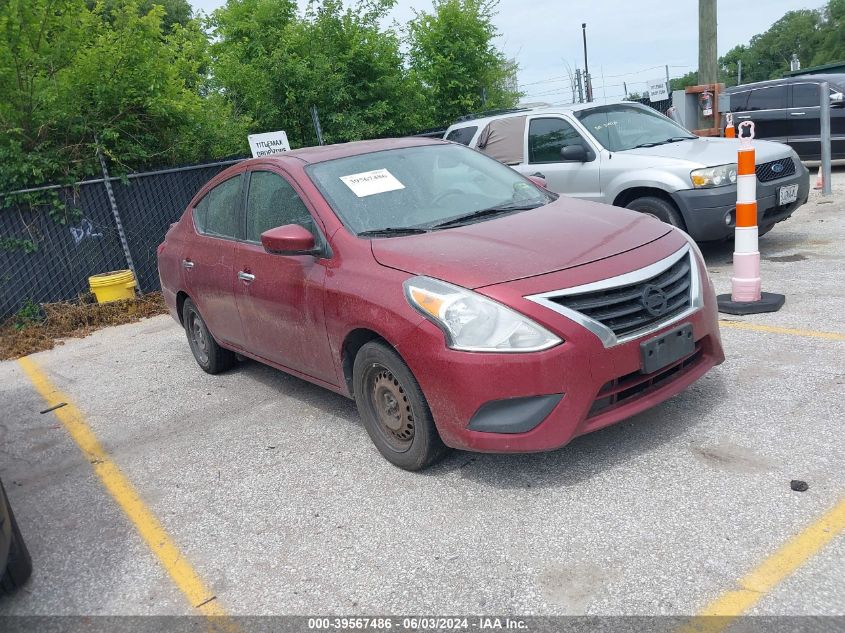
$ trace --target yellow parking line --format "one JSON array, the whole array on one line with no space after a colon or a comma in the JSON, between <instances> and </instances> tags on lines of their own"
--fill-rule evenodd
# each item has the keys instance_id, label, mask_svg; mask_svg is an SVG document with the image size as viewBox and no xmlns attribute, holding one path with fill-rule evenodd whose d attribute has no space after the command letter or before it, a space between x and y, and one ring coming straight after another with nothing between
<instances>
[{"instance_id":1,"label":"yellow parking line","mask_svg":"<svg viewBox=\"0 0 845 633\"><path fill-rule=\"evenodd\" d=\"M824 339L845 341L845 334L842 333L799 329L748 323L739 321L719 320L719 327L749 330L777 334L782 334Z\"/></svg>"},{"instance_id":2,"label":"yellow parking line","mask_svg":"<svg viewBox=\"0 0 845 633\"><path fill-rule=\"evenodd\" d=\"M193 607L226 630L232 628L225 611L167 533L159 521L144 503L133 486L107 454L77 408L68 396L59 390L33 360L25 356L17 361L37 391L51 407L63 403L67 404L53 411L89 462L105 487L137 530L149 548Z\"/></svg>"},{"instance_id":3,"label":"yellow parking line","mask_svg":"<svg viewBox=\"0 0 845 633\"><path fill-rule=\"evenodd\" d=\"M680 629L678 633L719 633L728 627L735 618L748 611L772 589L821 550L826 545L845 530L845 499L841 499L834 507L771 555L738 582L739 588L727 592L709 604L689 623Z\"/></svg>"}]
</instances>

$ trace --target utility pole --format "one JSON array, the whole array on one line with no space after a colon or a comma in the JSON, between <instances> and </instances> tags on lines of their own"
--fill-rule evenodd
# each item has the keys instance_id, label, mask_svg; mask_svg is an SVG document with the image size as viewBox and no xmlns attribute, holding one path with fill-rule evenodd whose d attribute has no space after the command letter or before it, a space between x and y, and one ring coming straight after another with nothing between
<instances>
[{"instance_id":1,"label":"utility pole","mask_svg":"<svg viewBox=\"0 0 845 633\"><path fill-rule=\"evenodd\" d=\"M588 67L587 45L586 34L586 23L582 23L582 36L583 40L584 62L585 66L584 73L586 88L587 102L592 102L593 98L591 82Z\"/></svg>"},{"instance_id":2,"label":"utility pole","mask_svg":"<svg viewBox=\"0 0 845 633\"><path fill-rule=\"evenodd\" d=\"M669 70L669 66L665 65L666 86L666 90L668 94L670 99L672 98L671 91L670 77Z\"/></svg>"},{"instance_id":3,"label":"utility pole","mask_svg":"<svg viewBox=\"0 0 845 633\"><path fill-rule=\"evenodd\" d=\"M737 63L737 85L741 85L742 83L742 61L740 58Z\"/></svg>"},{"instance_id":4,"label":"utility pole","mask_svg":"<svg viewBox=\"0 0 845 633\"><path fill-rule=\"evenodd\" d=\"M718 82L717 48L717 0L699 0L699 84L714 84Z\"/></svg>"},{"instance_id":5,"label":"utility pole","mask_svg":"<svg viewBox=\"0 0 845 633\"><path fill-rule=\"evenodd\" d=\"M584 94L582 80L581 70L576 68L576 73L575 73L577 89L578 100L579 104L584 102Z\"/></svg>"}]
</instances>

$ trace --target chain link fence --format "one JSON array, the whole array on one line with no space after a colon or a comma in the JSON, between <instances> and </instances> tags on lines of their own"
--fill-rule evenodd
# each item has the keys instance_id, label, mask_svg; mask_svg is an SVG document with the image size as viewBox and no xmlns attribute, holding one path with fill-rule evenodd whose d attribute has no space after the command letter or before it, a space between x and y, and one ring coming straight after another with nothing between
<instances>
[{"instance_id":1,"label":"chain link fence","mask_svg":"<svg viewBox=\"0 0 845 633\"><path fill-rule=\"evenodd\" d=\"M121 223L117 224L109 199L105 179L87 181L63 188L50 186L27 190L32 193L55 190L62 204L59 212L51 206L14 206L0 210L0 319L7 318L29 303L43 303L75 299L88 291L88 276L129 268L121 238L125 241L134 265L139 289L144 293L160 289L157 268L156 249L171 224L180 217L190 200L205 183L240 158L219 162L130 175L124 179L109 178Z\"/></svg>"},{"instance_id":2,"label":"chain link fence","mask_svg":"<svg viewBox=\"0 0 845 633\"><path fill-rule=\"evenodd\" d=\"M643 104L650 107L663 114L668 116L667 112L672 105L672 99L670 98L663 100L653 101L647 96L642 98L628 99L631 101Z\"/></svg>"}]
</instances>

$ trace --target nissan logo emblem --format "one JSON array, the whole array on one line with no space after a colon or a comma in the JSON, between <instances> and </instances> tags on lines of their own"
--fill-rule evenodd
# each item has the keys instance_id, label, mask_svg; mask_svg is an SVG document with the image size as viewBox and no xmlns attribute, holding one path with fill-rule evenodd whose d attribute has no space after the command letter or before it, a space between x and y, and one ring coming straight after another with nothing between
<instances>
[{"instance_id":1,"label":"nissan logo emblem","mask_svg":"<svg viewBox=\"0 0 845 633\"><path fill-rule=\"evenodd\" d=\"M771 171L774 173L779 173L783 171L785 166L781 163L774 163L771 167Z\"/></svg>"},{"instance_id":2,"label":"nissan logo emblem","mask_svg":"<svg viewBox=\"0 0 845 633\"><path fill-rule=\"evenodd\" d=\"M660 316L666 311L668 304L668 300L663 290L657 286L650 284L644 286L641 295L641 302L644 309L652 316Z\"/></svg>"}]
</instances>

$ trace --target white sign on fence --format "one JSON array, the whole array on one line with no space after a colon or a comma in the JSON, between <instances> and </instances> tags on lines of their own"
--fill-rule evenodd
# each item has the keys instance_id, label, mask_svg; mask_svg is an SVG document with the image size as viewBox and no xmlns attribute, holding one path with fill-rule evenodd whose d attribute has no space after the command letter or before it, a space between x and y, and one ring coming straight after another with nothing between
<instances>
[{"instance_id":1,"label":"white sign on fence","mask_svg":"<svg viewBox=\"0 0 845 633\"><path fill-rule=\"evenodd\" d=\"M248 138L253 158L270 156L284 153L290 151L290 147L285 130L265 133L248 135Z\"/></svg>"},{"instance_id":2,"label":"white sign on fence","mask_svg":"<svg viewBox=\"0 0 845 633\"><path fill-rule=\"evenodd\" d=\"M649 80L647 83L650 102L660 101L669 99L669 93L667 83L664 77L659 79Z\"/></svg>"}]
</instances>

